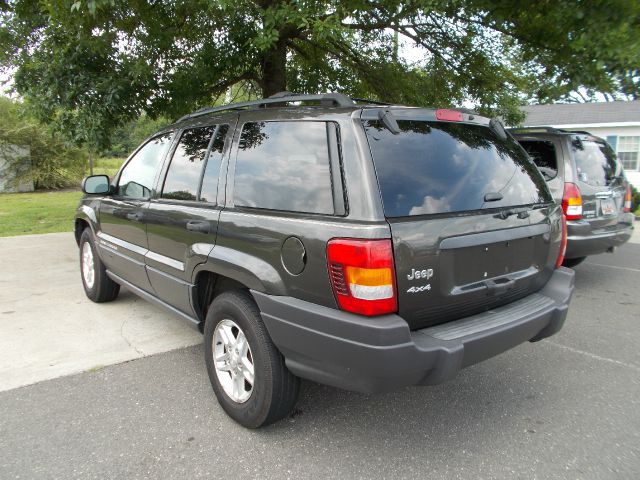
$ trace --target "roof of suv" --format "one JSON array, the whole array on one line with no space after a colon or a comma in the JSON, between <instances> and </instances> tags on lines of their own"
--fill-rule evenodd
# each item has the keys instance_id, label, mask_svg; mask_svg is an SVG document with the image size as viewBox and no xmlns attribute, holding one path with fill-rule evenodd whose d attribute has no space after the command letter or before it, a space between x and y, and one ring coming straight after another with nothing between
<instances>
[{"instance_id":1,"label":"roof of suv","mask_svg":"<svg viewBox=\"0 0 640 480\"><path fill-rule=\"evenodd\" d=\"M323 108L342 109L347 112L365 108L383 108L408 110L413 109L431 110L436 111L440 109L433 107L416 107L394 104L367 99L349 97L340 93L327 93L311 95L305 94L297 94L289 92L281 92L264 99L203 108L195 112L185 115L177 120L174 125L212 115L252 110L261 110L271 106L274 110L286 108ZM449 108L445 110L456 111L466 115L465 121L479 120L483 123L489 123L488 119L469 109L463 108Z\"/></svg>"}]
</instances>

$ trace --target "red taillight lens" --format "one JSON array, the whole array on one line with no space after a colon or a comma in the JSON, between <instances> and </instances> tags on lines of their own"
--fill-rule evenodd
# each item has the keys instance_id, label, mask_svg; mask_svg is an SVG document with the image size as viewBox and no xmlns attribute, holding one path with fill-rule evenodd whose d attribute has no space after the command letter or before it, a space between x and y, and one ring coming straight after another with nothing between
<instances>
[{"instance_id":1,"label":"red taillight lens","mask_svg":"<svg viewBox=\"0 0 640 480\"><path fill-rule=\"evenodd\" d=\"M557 258L555 267L558 268L562 265L566 251L567 241L567 234L568 236L567 228L566 219L563 213L561 222L562 224L562 237L561 241L560 250Z\"/></svg>"},{"instance_id":2,"label":"red taillight lens","mask_svg":"<svg viewBox=\"0 0 640 480\"><path fill-rule=\"evenodd\" d=\"M630 185L627 185L627 187L624 204L624 212L627 213L631 212L632 202L632 193Z\"/></svg>"},{"instance_id":3,"label":"red taillight lens","mask_svg":"<svg viewBox=\"0 0 640 480\"><path fill-rule=\"evenodd\" d=\"M562 202L562 208L567 220L578 220L582 219L583 207L581 194L577 186L573 183L568 182L564 184L564 190Z\"/></svg>"},{"instance_id":4,"label":"red taillight lens","mask_svg":"<svg viewBox=\"0 0 640 480\"><path fill-rule=\"evenodd\" d=\"M329 274L338 306L343 310L363 315L370 316L392 313L397 311L397 300L395 282L395 274L391 240L332 239L327 244L327 254Z\"/></svg>"},{"instance_id":5,"label":"red taillight lens","mask_svg":"<svg viewBox=\"0 0 640 480\"><path fill-rule=\"evenodd\" d=\"M436 112L436 119L442 121L453 121L458 122L464 120L461 112L455 110L445 109L437 109Z\"/></svg>"}]
</instances>

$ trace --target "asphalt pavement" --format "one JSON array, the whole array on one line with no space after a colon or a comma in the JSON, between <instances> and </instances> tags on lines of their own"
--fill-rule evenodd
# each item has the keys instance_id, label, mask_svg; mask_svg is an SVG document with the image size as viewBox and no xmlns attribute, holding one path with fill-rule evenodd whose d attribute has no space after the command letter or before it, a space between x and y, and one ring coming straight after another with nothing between
<instances>
[{"instance_id":1,"label":"asphalt pavement","mask_svg":"<svg viewBox=\"0 0 640 480\"><path fill-rule=\"evenodd\" d=\"M565 327L557 336L534 344L525 344L468 369L446 384L430 387L414 387L387 394L364 395L304 382L298 406L290 418L255 432L236 425L218 407L204 368L202 344L0 392L0 478L120 479L127 478L312 478L625 479L640 479L640 245L637 241L623 246L616 254L595 256L576 268L576 289ZM136 301L126 296L123 303Z\"/></svg>"}]
</instances>

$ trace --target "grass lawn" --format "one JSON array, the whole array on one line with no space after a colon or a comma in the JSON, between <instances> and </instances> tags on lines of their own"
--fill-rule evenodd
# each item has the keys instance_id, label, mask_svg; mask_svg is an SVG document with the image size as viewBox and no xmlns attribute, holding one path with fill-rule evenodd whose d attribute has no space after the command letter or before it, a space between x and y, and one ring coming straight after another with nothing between
<instances>
[{"instance_id":1,"label":"grass lawn","mask_svg":"<svg viewBox=\"0 0 640 480\"><path fill-rule=\"evenodd\" d=\"M52 192L22 193L0 194L0 237L7 236L60 232L73 230L73 217L75 210L82 195L81 191L54 191Z\"/></svg>"}]
</instances>

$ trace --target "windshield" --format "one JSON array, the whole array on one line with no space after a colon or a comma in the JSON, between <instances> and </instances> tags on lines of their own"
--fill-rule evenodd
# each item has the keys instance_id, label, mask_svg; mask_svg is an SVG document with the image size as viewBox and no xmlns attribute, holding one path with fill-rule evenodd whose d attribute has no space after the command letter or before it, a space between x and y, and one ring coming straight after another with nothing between
<instances>
[{"instance_id":1,"label":"windshield","mask_svg":"<svg viewBox=\"0 0 640 480\"><path fill-rule=\"evenodd\" d=\"M364 123L378 178L386 217L393 217L449 213L551 202L551 197L543 177L524 151L512 137L502 139L487 126L459 123L406 120L397 120L401 132L395 136L377 120L371 120Z\"/></svg>"},{"instance_id":2,"label":"windshield","mask_svg":"<svg viewBox=\"0 0 640 480\"><path fill-rule=\"evenodd\" d=\"M620 174L614 152L606 143L591 141L585 141L577 138L572 141L572 148L574 154L578 179L583 182L593 186L604 186L609 185L614 178Z\"/></svg>"}]
</instances>

